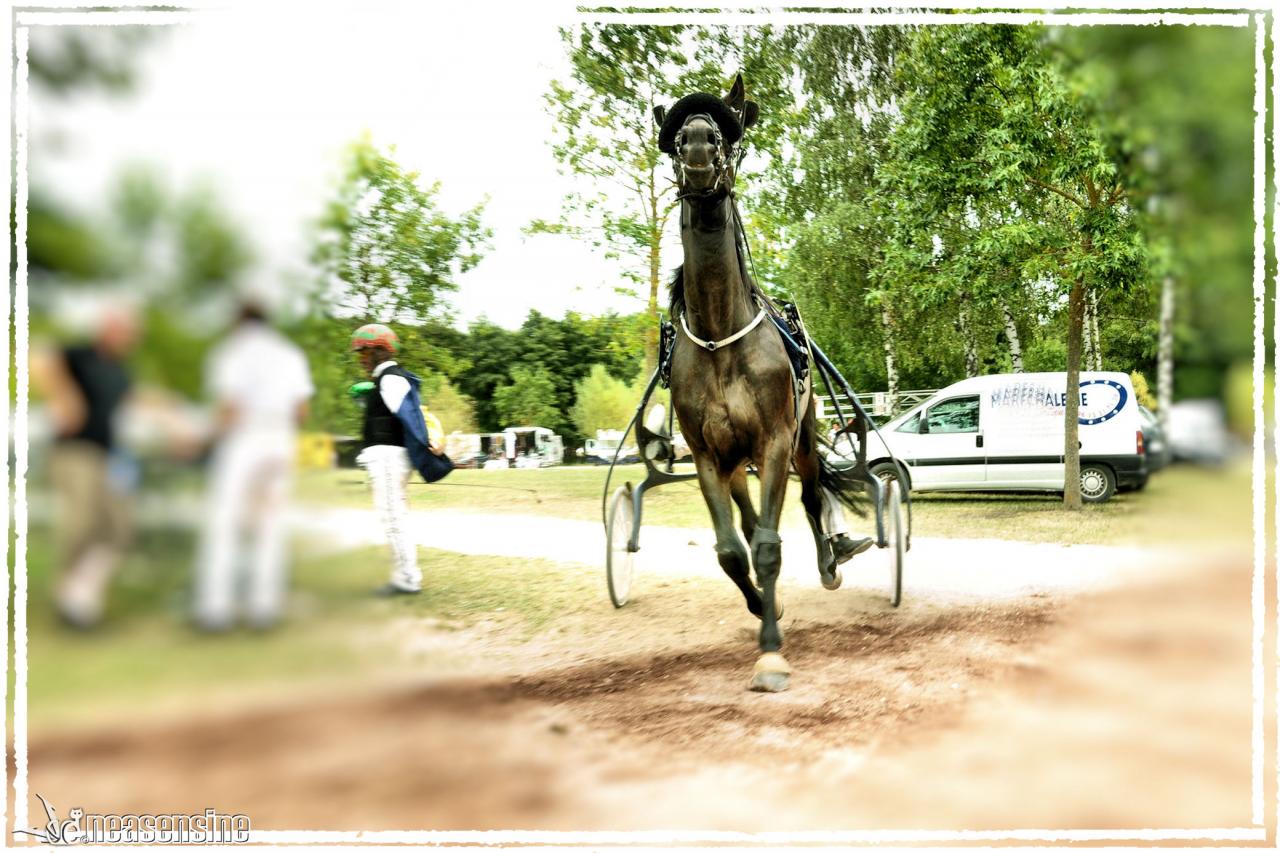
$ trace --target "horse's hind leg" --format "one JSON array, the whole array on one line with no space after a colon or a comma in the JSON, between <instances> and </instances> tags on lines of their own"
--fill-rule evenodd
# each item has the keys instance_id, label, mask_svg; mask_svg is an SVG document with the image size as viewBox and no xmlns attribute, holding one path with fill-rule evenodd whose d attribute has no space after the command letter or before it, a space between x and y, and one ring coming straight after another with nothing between
<instances>
[{"instance_id":1,"label":"horse's hind leg","mask_svg":"<svg viewBox=\"0 0 1280 853\"><path fill-rule=\"evenodd\" d=\"M716 537L716 552L718 561L724 571L742 592L750 612L757 616L762 614L761 597L750 578L750 557L744 544L733 525L730 489L730 477L721 472L710 462L697 460L697 471L701 490L710 513Z\"/></svg>"},{"instance_id":2,"label":"horse's hind leg","mask_svg":"<svg viewBox=\"0 0 1280 853\"><path fill-rule=\"evenodd\" d=\"M733 500L739 509L741 528L747 542L752 539L759 518L752 503L748 487L746 466L742 466L735 471L730 480L730 489Z\"/></svg>"},{"instance_id":3,"label":"horse's hind leg","mask_svg":"<svg viewBox=\"0 0 1280 853\"><path fill-rule=\"evenodd\" d=\"M801 500L814 537L821 582L826 589L836 590L842 583L842 576L823 524L823 506L819 480L819 463L814 420L811 416L806 418L794 460L795 467L800 477L802 486Z\"/></svg>"}]
</instances>

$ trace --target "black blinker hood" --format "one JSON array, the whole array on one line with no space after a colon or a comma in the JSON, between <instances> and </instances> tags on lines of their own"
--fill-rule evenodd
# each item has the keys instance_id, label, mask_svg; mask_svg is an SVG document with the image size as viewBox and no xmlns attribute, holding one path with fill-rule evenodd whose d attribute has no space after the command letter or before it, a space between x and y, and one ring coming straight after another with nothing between
<instances>
[{"instance_id":1,"label":"black blinker hood","mask_svg":"<svg viewBox=\"0 0 1280 853\"><path fill-rule=\"evenodd\" d=\"M711 94L698 92L688 95L680 99L668 112L659 130L658 147L665 154L675 154L675 137L690 116L707 113L716 123L727 145L734 145L743 136L743 129L738 116L721 98Z\"/></svg>"}]
</instances>

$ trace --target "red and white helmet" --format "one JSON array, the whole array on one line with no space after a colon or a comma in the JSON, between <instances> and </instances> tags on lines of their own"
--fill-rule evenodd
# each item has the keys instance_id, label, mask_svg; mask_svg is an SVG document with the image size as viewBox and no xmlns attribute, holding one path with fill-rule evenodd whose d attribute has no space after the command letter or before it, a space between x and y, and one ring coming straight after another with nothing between
<instances>
[{"instance_id":1,"label":"red and white helmet","mask_svg":"<svg viewBox=\"0 0 1280 853\"><path fill-rule=\"evenodd\" d=\"M373 349L380 348L395 354L401 346L398 337L394 331L385 325L373 323L361 326L352 334L351 345L352 350Z\"/></svg>"}]
</instances>

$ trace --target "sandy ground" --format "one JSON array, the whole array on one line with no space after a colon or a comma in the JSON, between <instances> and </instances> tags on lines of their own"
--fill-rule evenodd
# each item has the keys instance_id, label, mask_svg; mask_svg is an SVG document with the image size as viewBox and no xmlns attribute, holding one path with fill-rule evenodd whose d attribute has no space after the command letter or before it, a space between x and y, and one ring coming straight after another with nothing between
<instances>
[{"instance_id":1,"label":"sandy ground","mask_svg":"<svg viewBox=\"0 0 1280 853\"><path fill-rule=\"evenodd\" d=\"M728 830L758 833L871 829L1110 829L1242 827L1251 826L1250 568L1247 552L1221 550L1179 555L1115 548L918 539L910 555L907 602L895 611L884 600L888 563L874 551L835 593L818 588L805 538L790 535L787 581L786 653L795 672L791 691L774 696L744 690L755 653L754 624L726 580L723 594L695 593L680 576L708 570L709 542L704 531L645 529L635 604L567 621L533 641L515 640L498 628L440 633L428 625L397 625L429 647L465 652L488 661L477 676L445 676L420 659L399 686L351 689L302 701L133 727L121 724L40 737L31 744L31 788L56 802L107 812L242 811L258 829L425 829ZM434 513L423 536L435 546L467 552L538 556L599 564L601 529L590 523L502 517L503 538L476 535L491 519ZM315 529L340 530L354 545L368 519L337 510L312 516Z\"/></svg>"}]
</instances>

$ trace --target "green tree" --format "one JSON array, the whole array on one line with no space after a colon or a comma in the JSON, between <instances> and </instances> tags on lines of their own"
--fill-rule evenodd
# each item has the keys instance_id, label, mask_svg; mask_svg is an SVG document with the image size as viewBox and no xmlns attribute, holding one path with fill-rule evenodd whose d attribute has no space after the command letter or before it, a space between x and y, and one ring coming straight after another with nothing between
<instances>
[{"instance_id":1,"label":"green tree","mask_svg":"<svg viewBox=\"0 0 1280 853\"><path fill-rule=\"evenodd\" d=\"M98 208L72 214L60 211L53 202L46 202L41 217L32 218L30 272L41 284L32 290L32 311L48 313L56 329L58 299L74 299L85 293L101 297L113 292L139 299L144 332L132 360L138 378L193 397L201 395L203 382L202 362L220 329L209 328L210 310L225 306L233 297L233 287L254 260L248 240L212 188L202 183L176 190L165 186L150 168L133 165L122 169Z\"/></svg>"},{"instance_id":2,"label":"green tree","mask_svg":"<svg viewBox=\"0 0 1280 853\"><path fill-rule=\"evenodd\" d=\"M887 387L892 395L901 382L930 384L945 373L933 355L946 352L938 343L956 336L939 332L943 311L920 311L911 288L901 275L886 274L884 254L891 209L877 203L877 175L888 152L890 131L898 111L892 105L901 95L901 81L892 73L906 34L901 27L804 26L791 29L775 42L774 61L804 95L795 109L784 111L777 121L786 143L769 163L751 222L765 251L758 252L762 276L778 294L797 300L815 337L856 387Z\"/></svg>"},{"instance_id":3,"label":"green tree","mask_svg":"<svg viewBox=\"0 0 1280 853\"><path fill-rule=\"evenodd\" d=\"M665 156L658 151L653 109L696 91L721 92L735 69L743 69L753 98L764 91L772 94L771 102L781 106L787 95L782 76L765 61L771 30L613 25L586 25L560 31L570 64L569 79L553 81L545 98L556 119L552 150L563 171L583 179L584 188L566 196L562 215L557 220L538 220L530 225L531 232L566 234L587 240L611 257L621 259L627 284L618 291L644 298L649 322L644 331L644 370L648 375L656 363L659 299L664 276L663 243L665 229L676 202L675 187ZM771 139L767 129L755 135L757 141Z\"/></svg>"},{"instance_id":4,"label":"green tree","mask_svg":"<svg viewBox=\"0 0 1280 853\"><path fill-rule=\"evenodd\" d=\"M97 87L113 95L124 95L132 92L137 83L139 58L143 49L166 27L139 26L79 27L64 26L36 27L31 29L29 60L30 75L33 81L59 95L77 94Z\"/></svg>"},{"instance_id":5,"label":"green tree","mask_svg":"<svg viewBox=\"0 0 1280 853\"><path fill-rule=\"evenodd\" d=\"M136 85L138 61L145 54L144 47L166 28L143 26L77 27L37 27L30 29L29 69L35 97L50 95L61 98L95 93L122 99L132 93ZM74 209L59 198L42 178L47 170L33 169L28 206L28 266L33 275L42 274L63 282L100 280L105 271L113 270L110 238L99 232L100 222L92 221L96 213ZM45 135L37 134L32 141L32 155L38 159L45 151ZM45 125L44 133L56 137L65 131Z\"/></svg>"},{"instance_id":6,"label":"green tree","mask_svg":"<svg viewBox=\"0 0 1280 853\"><path fill-rule=\"evenodd\" d=\"M335 311L353 316L365 322L397 320L408 323L420 322L444 312L443 294L457 289L456 277L477 265L492 233L481 223L484 201L454 219L438 208L439 182L423 188L418 173L407 171L394 160L394 147L384 153L366 137L349 146L341 182L323 217L314 257L322 270L322 289Z\"/></svg>"},{"instance_id":7,"label":"green tree","mask_svg":"<svg viewBox=\"0 0 1280 853\"><path fill-rule=\"evenodd\" d=\"M903 241L919 248L932 234L930 225L940 211L957 217L971 204L979 210L1018 211L1021 215L982 237L988 254L1015 254L1024 260L1021 279L1056 283L1067 295L1066 479L1065 508L1079 509L1078 385L1088 293L1127 289L1145 280L1145 252L1135 213L1128 199L1124 133L1107 123L1087 90L1076 85L1050 60L1041 28L1002 26L940 26L914 31L900 68L907 89L901 104L902 120L894 132L892 169L886 177L904 215L899 226ZM1022 255L1018 248L1030 244L1035 250Z\"/></svg>"},{"instance_id":8,"label":"green tree","mask_svg":"<svg viewBox=\"0 0 1280 853\"><path fill-rule=\"evenodd\" d=\"M461 393L447 378L438 375L424 379L422 391L424 405L438 418L447 433L458 432L471 433L477 431L477 427L473 400Z\"/></svg>"},{"instance_id":9,"label":"green tree","mask_svg":"<svg viewBox=\"0 0 1280 853\"><path fill-rule=\"evenodd\" d=\"M1103 102L1108 113L1125 123L1130 140L1131 204L1143 213L1152 249L1151 286L1126 299L1103 298L1102 337L1126 368L1138 368L1155 377L1159 393L1168 402L1177 397L1216 396L1222 392L1224 375L1232 365L1252 358L1252 121L1254 32L1250 28L1109 26L1065 28L1056 33L1055 48L1064 65ZM1158 372L1157 340L1166 335L1168 363ZM1170 324L1159 323L1161 298L1169 299Z\"/></svg>"},{"instance_id":10,"label":"green tree","mask_svg":"<svg viewBox=\"0 0 1280 853\"><path fill-rule=\"evenodd\" d=\"M575 401L571 410L571 419L580 434L590 437L601 429L622 429L631 418L639 401L640 388L611 376L604 365L592 365L588 375L575 385Z\"/></svg>"},{"instance_id":11,"label":"green tree","mask_svg":"<svg viewBox=\"0 0 1280 853\"><path fill-rule=\"evenodd\" d=\"M346 436L360 435L362 412L357 403L350 398L348 390L353 383L365 378L355 357L350 351L350 337L354 327L347 321L336 319L315 311L304 317L287 330L289 335L307 355L315 392L309 404L308 428Z\"/></svg>"},{"instance_id":12,"label":"green tree","mask_svg":"<svg viewBox=\"0 0 1280 853\"><path fill-rule=\"evenodd\" d=\"M513 332L484 319L472 323L467 333L465 346L471 362L457 377L459 390L475 401L476 417L481 430L495 431L509 425L494 404L495 391L508 383L512 366L520 364L517 333Z\"/></svg>"},{"instance_id":13,"label":"green tree","mask_svg":"<svg viewBox=\"0 0 1280 853\"><path fill-rule=\"evenodd\" d=\"M554 429L560 426L563 416L554 403L554 384L548 371L541 367L517 366L510 371L510 383L499 388L493 393L493 404L496 411L503 419L505 426L547 426Z\"/></svg>"}]
</instances>

